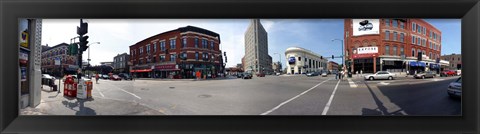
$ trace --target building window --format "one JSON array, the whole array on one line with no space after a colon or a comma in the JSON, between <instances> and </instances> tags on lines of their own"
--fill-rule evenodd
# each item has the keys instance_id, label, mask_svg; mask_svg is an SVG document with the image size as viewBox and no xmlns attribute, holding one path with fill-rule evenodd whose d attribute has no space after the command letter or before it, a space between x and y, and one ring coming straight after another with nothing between
<instances>
[{"instance_id":1,"label":"building window","mask_svg":"<svg viewBox=\"0 0 480 134\"><path fill-rule=\"evenodd\" d=\"M392 20L392 26L396 28L398 27L398 21L396 20Z\"/></svg>"},{"instance_id":2,"label":"building window","mask_svg":"<svg viewBox=\"0 0 480 134\"><path fill-rule=\"evenodd\" d=\"M432 52L429 53L429 58L432 59L433 59L432 54Z\"/></svg>"},{"instance_id":3,"label":"building window","mask_svg":"<svg viewBox=\"0 0 480 134\"><path fill-rule=\"evenodd\" d=\"M195 38L194 41L195 48L198 48L198 38Z\"/></svg>"},{"instance_id":4,"label":"building window","mask_svg":"<svg viewBox=\"0 0 480 134\"><path fill-rule=\"evenodd\" d=\"M143 47L140 47L140 55L144 54L143 53Z\"/></svg>"},{"instance_id":5,"label":"building window","mask_svg":"<svg viewBox=\"0 0 480 134\"><path fill-rule=\"evenodd\" d=\"M400 33L400 42L404 42L404 34L402 33Z\"/></svg>"},{"instance_id":6,"label":"building window","mask_svg":"<svg viewBox=\"0 0 480 134\"><path fill-rule=\"evenodd\" d=\"M385 40L389 40L389 37L390 31L386 31L385 34Z\"/></svg>"},{"instance_id":7,"label":"building window","mask_svg":"<svg viewBox=\"0 0 480 134\"><path fill-rule=\"evenodd\" d=\"M424 27L423 30L423 34L426 35L426 27Z\"/></svg>"},{"instance_id":8,"label":"building window","mask_svg":"<svg viewBox=\"0 0 480 134\"><path fill-rule=\"evenodd\" d=\"M415 44L415 38L416 40L415 36L412 35L412 44Z\"/></svg>"},{"instance_id":9,"label":"building window","mask_svg":"<svg viewBox=\"0 0 480 134\"><path fill-rule=\"evenodd\" d=\"M416 29L416 25L413 21L412 24L412 31L414 31L415 33Z\"/></svg>"},{"instance_id":10,"label":"building window","mask_svg":"<svg viewBox=\"0 0 480 134\"><path fill-rule=\"evenodd\" d=\"M393 35L393 40L396 41L397 41L397 32L394 32ZM394 22L395 22L395 21L394 20Z\"/></svg>"},{"instance_id":11,"label":"building window","mask_svg":"<svg viewBox=\"0 0 480 134\"><path fill-rule=\"evenodd\" d=\"M415 48L412 48L412 57L415 57Z\"/></svg>"},{"instance_id":12,"label":"building window","mask_svg":"<svg viewBox=\"0 0 480 134\"><path fill-rule=\"evenodd\" d=\"M170 59L171 63L172 62L176 61L176 56L178 55L174 54L169 55L171 56Z\"/></svg>"},{"instance_id":13,"label":"building window","mask_svg":"<svg viewBox=\"0 0 480 134\"><path fill-rule=\"evenodd\" d=\"M421 42L421 41L420 37L417 37L417 43L418 45L422 45L420 44Z\"/></svg>"},{"instance_id":14,"label":"building window","mask_svg":"<svg viewBox=\"0 0 480 134\"><path fill-rule=\"evenodd\" d=\"M390 19L385 19L385 25L388 27L390 24Z\"/></svg>"},{"instance_id":15,"label":"building window","mask_svg":"<svg viewBox=\"0 0 480 134\"><path fill-rule=\"evenodd\" d=\"M405 29L404 24L403 22L400 22L400 27L401 29Z\"/></svg>"},{"instance_id":16,"label":"building window","mask_svg":"<svg viewBox=\"0 0 480 134\"><path fill-rule=\"evenodd\" d=\"M417 53L419 53L423 54L421 50L419 49L417 49Z\"/></svg>"},{"instance_id":17,"label":"building window","mask_svg":"<svg viewBox=\"0 0 480 134\"><path fill-rule=\"evenodd\" d=\"M429 37L431 40L432 36L432 31L430 29L429 33Z\"/></svg>"},{"instance_id":18,"label":"building window","mask_svg":"<svg viewBox=\"0 0 480 134\"><path fill-rule=\"evenodd\" d=\"M417 33L420 33L421 30L420 25L416 24L418 25L416 25Z\"/></svg>"},{"instance_id":19,"label":"building window","mask_svg":"<svg viewBox=\"0 0 480 134\"><path fill-rule=\"evenodd\" d=\"M403 46L401 47L400 48L400 55L403 56L404 54L404 50Z\"/></svg>"},{"instance_id":20,"label":"building window","mask_svg":"<svg viewBox=\"0 0 480 134\"><path fill-rule=\"evenodd\" d=\"M160 49L163 51L165 51L166 47L165 49L165 41L161 41L160 44Z\"/></svg>"},{"instance_id":21,"label":"building window","mask_svg":"<svg viewBox=\"0 0 480 134\"><path fill-rule=\"evenodd\" d=\"M397 46L393 46L393 55L397 56Z\"/></svg>"},{"instance_id":22,"label":"building window","mask_svg":"<svg viewBox=\"0 0 480 134\"><path fill-rule=\"evenodd\" d=\"M195 58L198 62L199 58L199 53L197 51L195 54Z\"/></svg>"},{"instance_id":23,"label":"building window","mask_svg":"<svg viewBox=\"0 0 480 134\"><path fill-rule=\"evenodd\" d=\"M386 44L385 47L385 55L390 55L390 48L388 44Z\"/></svg>"},{"instance_id":24,"label":"building window","mask_svg":"<svg viewBox=\"0 0 480 134\"><path fill-rule=\"evenodd\" d=\"M154 44L154 47L153 48L155 53L157 49L157 43L156 42L152 43Z\"/></svg>"},{"instance_id":25,"label":"building window","mask_svg":"<svg viewBox=\"0 0 480 134\"><path fill-rule=\"evenodd\" d=\"M433 43L434 50L437 50L437 47L435 43Z\"/></svg>"},{"instance_id":26,"label":"building window","mask_svg":"<svg viewBox=\"0 0 480 134\"><path fill-rule=\"evenodd\" d=\"M215 62L215 56L212 54L211 58L213 62L214 60Z\"/></svg>"},{"instance_id":27,"label":"building window","mask_svg":"<svg viewBox=\"0 0 480 134\"><path fill-rule=\"evenodd\" d=\"M170 39L170 49L175 49L176 47L176 40L174 39Z\"/></svg>"},{"instance_id":28,"label":"building window","mask_svg":"<svg viewBox=\"0 0 480 134\"><path fill-rule=\"evenodd\" d=\"M207 44L207 40L206 39L202 39L202 48L206 48Z\"/></svg>"},{"instance_id":29,"label":"building window","mask_svg":"<svg viewBox=\"0 0 480 134\"><path fill-rule=\"evenodd\" d=\"M298 57L298 61L301 61L301 57Z\"/></svg>"},{"instance_id":30,"label":"building window","mask_svg":"<svg viewBox=\"0 0 480 134\"><path fill-rule=\"evenodd\" d=\"M214 47L214 41L211 41L210 45L211 43L211 48L213 51Z\"/></svg>"},{"instance_id":31,"label":"building window","mask_svg":"<svg viewBox=\"0 0 480 134\"><path fill-rule=\"evenodd\" d=\"M185 48L187 43L187 38L183 38L182 41L182 48Z\"/></svg>"},{"instance_id":32,"label":"building window","mask_svg":"<svg viewBox=\"0 0 480 134\"><path fill-rule=\"evenodd\" d=\"M147 53L150 53L150 44L148 44L146 48Z\"/></svg>"}]
</instances>

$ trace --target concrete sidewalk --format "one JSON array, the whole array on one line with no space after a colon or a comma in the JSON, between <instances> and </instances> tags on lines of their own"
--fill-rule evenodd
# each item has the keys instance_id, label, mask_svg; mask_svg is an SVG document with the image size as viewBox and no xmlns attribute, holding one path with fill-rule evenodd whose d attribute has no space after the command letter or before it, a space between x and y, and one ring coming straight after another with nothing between
<instances>
[{"instance_id":1,"label":"concrete sidewalk","mask_svg":"<svg viewBox=\"0 0 480 134\"><path fill-rule=\"evenodd\" d=\"M141 104L136 102L130 102L112 99L101 97L97 97L93 96L93 98L83 100L83 99L72 98L63 96L63 84L61 88L61 93L57 93L57 91L51 91L50 87L44 86L41 92L42 92L41 97L42 96L40 104L34 108L28 107L24 109L20 109L20 115L78 115L82 116L101 115L164 115L164 113ZM56 83L58 86L58 81Z\"/></svg>"},{"instance_id":2,"label":"concrete sidewalk","mask_svg":"<svg viewBox=\"0 0 480 134\"><path fill-rule=\"evenodd\" d=\"M137 78L134 80L146 80L161 81L201 81L216 80L221 80L232 79L236 79L236 77L226 76L228 77L219 77L215 78L199 79L200 80L194 79L178 79L162 78Z\"/></svg>"}]
</instances>

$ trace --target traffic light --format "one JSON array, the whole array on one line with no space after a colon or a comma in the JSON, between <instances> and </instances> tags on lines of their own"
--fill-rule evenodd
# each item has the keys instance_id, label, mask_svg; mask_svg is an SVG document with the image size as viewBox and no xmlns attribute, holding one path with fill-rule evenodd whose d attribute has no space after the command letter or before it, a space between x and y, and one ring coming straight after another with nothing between
<instances>
[{"instance_id":1,"label":"traffic light","mask_svg":"<svg viewBox=\"0 0 480 134\"><path fill-rule=\"evenodd\" d=\"M79 43L81 51L86 51L89 46L88 46L86 45L90 42L86 40L90 37L88 36L83 36L82 38L82 36L79 38L80 42Z\"/></svg>"},{"instance_id":2,"label":"traffic light","mask_svg":"<svg viewBox=\"0 0 480 134\"><path fill-rule=\"evenodd\" d=\"M319 56L321 57L319 58L323 60L323 56Z\"/></svg>"},{"instance_id":3,"label":"traffic light","mask_svg":"<svg viewBox=\"0 0 480 134\"><path fill-rule=\"evenodd\" d=\"M332 61L334 59L334 55L332 55Z\"/></svg>"},{"instance_id":4,"label":"traffic light","mask_svg":"<svg viewBox=\"0 0 480 134\"><path fill-rule=\"evenodd\" d=\"M73 56L78 54L78 45L75 43L69 45L68 54L69 55Z\"/></svg>"},{"instance_id":5,"label":"traffic light","mask_svg":"<svg viewBox=\"0 0 480 134\"><path fill-rule=\"evenodd\" d=\"M224 56L226 57L226 52L224 52Z\"/></svg>"},{"instance_id":6,"label":"traffic light","mask_svg":"<svg viewBox=\"0 0 480 134\"><path fill-rule=\"evenodd\" d=\"M225 55L225 63L227 63L227 57Z\"/></svg>"},{"instance_id":7,"label":"traffic light","mask_svg":"<svg viewBox=\"0 0 480 134\"><path fill-rule=\"evenodd\" d=\"M80 25L80 27L77 26L77 34L82 36L86 34L87 32L88 34L88 23L85 23L81 22Z\"/></svg>"}]
</instances>

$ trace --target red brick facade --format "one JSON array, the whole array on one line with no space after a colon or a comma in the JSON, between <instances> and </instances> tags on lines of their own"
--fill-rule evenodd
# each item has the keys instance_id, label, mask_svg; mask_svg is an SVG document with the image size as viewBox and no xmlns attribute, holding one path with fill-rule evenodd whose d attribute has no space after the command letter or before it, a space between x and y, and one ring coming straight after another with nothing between
<instances>
[{"instance_id":1,"label":"red brick facade","mask_svg":"<svg viewBox=\"0 0 480 134\"><path fill-rule=\"evenodd\" d=\"M130 46L130 60L133 65L133 70L150 69L154 66L154 68L162 68L161 65L178 65L177 70L165 70L168 71L178 71L177 74L181 74L181 72L196 71L200 68L203 68L204 73L217 74L223 66L221 54L221 50L219 49L220 41L220 36L213 32L203 29L191 26L187 26L155 35ZM139 77L157 77L150 75L143 75ZM180 56L186 54L186 59L182 60ZM171 62L172 55L174 55L175 60ZM177 77L183 78L189 75L179 76ZM163 71L154 69L151 71ZM197 61L196 54L198 52L198 59ZM203 46L206 40L206 46ZM186 43L184 46L184 40L185 39ZM169 54L165 54L167 50ZM203 59L204 53L206 57ZM205 71L208 67L209 71ZM172 43L175 44L172 48ZM164 43L164 50L162 47ZM213 42L213 48L211 47ZM197 70L193 69L197 67ZM167 77L166 75L161 77ZM196 43L196 38L197 40L197 46Z\"/></svg>"},{"instance_id":2,"label":"red brick facade","mask_svg":"<svg viewBox=\"0 0 480 134\"><path fill-rule=\"evenodd\" d=\"M402 54L401 50L403 47L403 53L407 60L412 60L417 59L418 51L419 50L432 60L440 58L441 54L441 31L440 31L430 24L422 19L379 19L379 34L355 36L353 36L353 28L352 19L345 19L344 27L345 31L345 49L347 61L352 61L353 50L360 47L369 47L374 46L378 47L378 57L385 57L401 59ZM415 42L412 44L412 36L415 36ZM389 51L386 51L388 45ZM403 33L403 41L401 37Z\"/></svg>"}]
</instances>

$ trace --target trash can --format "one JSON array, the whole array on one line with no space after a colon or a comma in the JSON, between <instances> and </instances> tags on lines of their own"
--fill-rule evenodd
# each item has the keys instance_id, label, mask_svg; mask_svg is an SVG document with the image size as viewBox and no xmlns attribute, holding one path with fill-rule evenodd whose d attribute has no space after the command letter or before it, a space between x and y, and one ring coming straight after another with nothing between
<instances>
[{"instance_id":1,"label":"trash can","mask_svg":"<svg viewBox=\"0 0 480 134\"><path fill-rule=\"evenodd\" d=\"M92 98L92 96L93 82L91 81L86 81L87 89L87 98Z\"/></svg>"}]
</instances>

